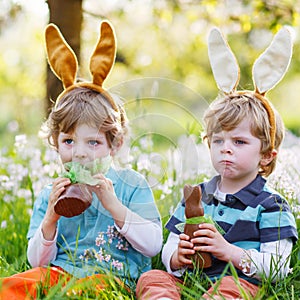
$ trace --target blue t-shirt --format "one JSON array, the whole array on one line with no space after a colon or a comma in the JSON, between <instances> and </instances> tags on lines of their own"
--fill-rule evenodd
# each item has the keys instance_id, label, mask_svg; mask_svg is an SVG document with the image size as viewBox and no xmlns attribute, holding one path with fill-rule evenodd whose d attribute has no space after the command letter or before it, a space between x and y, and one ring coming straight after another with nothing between
<instances>
[{"instance_id":1,"label":"blue t-shirt","mask_svg":"<svg viewBox=\"0 0 300 300\"><path fill-rule=\"evenodd\" d=\"M93 274L110 270L115 274L122 277L135 279L142 273L151 269L151 258L145 256L133 248L121 234L116 230L113 219L109 212L105 210L95 194L93 193L92 205L81 214L71 218L61 217L58 222L57 228L58 234L57 240L58 252L56 257L50 264L63 268L67 272L79 278L85 277ZM115 170L111 168L105 176L112 180L116 196L128 208L142 217L155 222L160 223L160 216L154 201L153 194L145 179L141 174L129 169ZM43 189L35 202L27 237L29 240L33 236L40 225L45 215L52 186L50 185Z\"/></svg>"},{"instance_id":2,"label":"blue t-shirt","mask_svg":"<svg viewBox=\"0 0 300 300\"><path fill-rule=\"evenodd\" d=\"M204 209L204 213L210 215L213 219L225 232L223 236L228 242L244 249L255 249L259 251L261 243L273 242L282 239L291 238L295 244L298 238L296 225L294 217L286 200L279 194L268 187L264 178L258 175L254 181L235 194L227 194L225 203L221 202L214 198L214 196L220 176L215 176L208 182L200 184L202 192L202 204ZM175 226L180 223L185 222L185 203L183 199L178 205L174 213L166 224L166 228L177 235L181 233ZM212 266L202 271L211 278L218 277L222 274L227 263L219 260L213 257L213 261ZM239 276L251 281L251 278L245 277L240 270L237 270Z\"/></svg>"}]
</instances>

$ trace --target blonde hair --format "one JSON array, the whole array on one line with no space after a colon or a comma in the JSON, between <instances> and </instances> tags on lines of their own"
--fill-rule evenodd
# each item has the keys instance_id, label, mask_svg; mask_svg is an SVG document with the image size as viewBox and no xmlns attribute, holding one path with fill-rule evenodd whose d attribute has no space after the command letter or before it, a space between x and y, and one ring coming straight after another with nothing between
<instances>
[{"instance_id":1,"label":"blonde hair","mask_svg":"<svg viewBox=\"0 0 300 300\"><path fill-rule=\"evenodd\" d=\"M211 138L213 133L217 133L221 131L228 131L234 129L243 120L247 118L251 121L251 134L261 140L261 154L263 155L273 151L270 133L271 126L269 120L269 115L261 100L257 97L256 97L254 92L242 92L234 92L230 94L221 96L211 103L204 115L204 121L205 133L202 139L207 140L209 148L210 146ZM274 111L276 120L275 137L274 149L278 151L284 137L284 124L278 112L272 107ZM276 165L276 157L266 166L261 166L259 173L263 176L269 176L273 171Z\"/></svg>"},{"instance_id":2,"label":"blonde hair","mask_svg":"<svg viewBox=\"0 0 300 300\"><path fill-rule=\"evenodd\" d=\"M44 135L48 140L49 144L58 149L58 137L60 132L68 133L72 133L78 125L85 124L98 129L106 134L106 138L108 143L111 148L118 145L122 142L124 136L127 132L127 119L125 111L119 102L117 105L118 107L118 112L114 109L104 95L99 92L86 88L78 87L71 90L60 98L58 102L49 115L49 116L42 128Z\"/></svg>"}]
</instances>

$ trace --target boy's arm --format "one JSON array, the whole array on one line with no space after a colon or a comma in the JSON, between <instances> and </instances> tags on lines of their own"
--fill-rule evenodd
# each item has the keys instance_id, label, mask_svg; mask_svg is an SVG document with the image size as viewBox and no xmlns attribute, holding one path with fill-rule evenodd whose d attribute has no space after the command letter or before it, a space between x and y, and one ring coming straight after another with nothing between
<instances>
[{"instance_id":1,"label":"boy's arm","mask_svg":"<svg viewBox=\"0 0 300 300\"><path fill-rule=\"evenodd\" d=\"M135 249L144 255L148 257L153 257L161 250L163 238L162 235L162 227L160 222L156 222L143 218L136 213L135 213L128 208L126 208L126 215L124 225L120 229L115 222L115 226L120 233L125 237L132 246Z\"/></svg>"},{"instance_id":2,"label":"boy's arm","mask_svg":"<svg viewBox=\"0 0 300 300\"><path fill-rule=\"evenodd\" d=\"M42 228L45 218L45 216L49 210L49 201L53 192L53 184L52 184L45 187L39 194L34 204L33 213L31 217L29 229L27 235L28 240L27 255L28 260L32 267L44 266L48 265L50 261L54 260L57 254L57 247L56 243L57 237L57 231L55 227L51 233L51 239L47 234L46 237L43 233ZM56 182L60 181L58 178Z\"/></svg>"},{"instance_id":3,"label":"boy's arm","mask_svg":"<svg viewBox=\"0 0 300 300\"><path fill-rule=\"evenodd\" d=\"M264 276L269 277L270 275L273 281L277 280L283 276L286 276L289 270L289 257L291 253L293 244L291 238L284 239L277 241L262 244L259 252L254 249L250 249L246 250L228 242L224 238L216 229L212 224L204 223L199 225L199 230L195 232L195 237L191 241L196 244L200 244L200 246L194 246L195 250L211 252L215 257L223 261L227 262L231 261L236 268L241 270L246 276L253 277L260 279Z\"/></svg>"},{"instance_id":4,"label":"boy's arm","mask_svg":"<svg viewBox=\"0 0 300 300\"><path fill-rule=\"evenodd\" d=\"M179 240L179 235L176 234L172 232L170 232L167 241L164 246L162 252L162 261L164 265L166 268L167 272L177 277L181 277L187 268L188 267L183 267L177 270L172 270L171 265L171 261L173 254L177 251L180 239Z\"/></svg>"},{"instance_id":5,"label":"boy's arm","mask_svg":"<svg viewBox=\"0 0 300 300\"><path fill-rule=\"evenodd\" d=\"M265 243L261 244L261 248L259 252L253 249L247 251L243 258L246 265L248 263L250 267L247 271L243 271L244 274L250 277L252 276L257 279L261 280L263 276L267 277L272 276L272 281L275 281L281 278L286 276L290 270L289 265L293 244L292 240L288 238L273 242Z\"/></svg>"},{"instance_id":6,"label":"boy's arm","mask_svg":"<svg viewBox=\"0 0 300 300\"><path fill-rule=\"evenodd\" d=\"M56 247L57 231L54 238L52 241L46 240L43 236L42 231L40 226L36 231L33 237L29 240L28 244L27 253L28 260L32 267L47 266L50 262L50 261L54 260L57 254L57 245Z\"/></svg>"}]
</instances>

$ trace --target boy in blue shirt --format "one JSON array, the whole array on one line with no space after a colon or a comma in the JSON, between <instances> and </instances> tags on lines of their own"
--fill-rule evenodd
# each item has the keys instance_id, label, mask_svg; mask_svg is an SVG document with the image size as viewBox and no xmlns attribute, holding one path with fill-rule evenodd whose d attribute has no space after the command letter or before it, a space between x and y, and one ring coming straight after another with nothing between
<instances>
[{"instance_id":1,"label":"boy in blue shirt","mask_svg":"<svg viewBox=\"0 0 300 300\"><path fill-rule=\"evenodd\" d=\"M90 172L89 165L94 171L92 179L95 183L89 186L92 197L88 206L82 213L78 213L78 207L66 204L65 210L75 211L74 215L61 216L56 208L58 199L71 183L70 177L59 177L42 190L35 202L28 233L28 260L34 269L1 280L0 299L31 299L37 297L37 289L41 288L47 295L47 289L65 281L80 279L80 285L89 284L94 292L105 288L114 275L118 284L131 283L142 273L151 269L151 258L160 251L162 243L162 233L160 216L154 201L152 191L143 176L131 169L115 169L112 165L112 158L122 146L127 129L126 114L118 100L102 88L102 83L110 71L115 58L115 41L113 29L108 22L102 22L101 27L101 38L91 58L90 70L93 76L93 82L75 82L77 67L76 57L64 40L56 26L51 24L46 28L46 42L49 62L54 72L62 81L65 89L59 97L45 125L47 138L57 151L63 165L75 163ZM72 289L70 296L80 295L84 288Z\"/></svg>"}]
</instances>

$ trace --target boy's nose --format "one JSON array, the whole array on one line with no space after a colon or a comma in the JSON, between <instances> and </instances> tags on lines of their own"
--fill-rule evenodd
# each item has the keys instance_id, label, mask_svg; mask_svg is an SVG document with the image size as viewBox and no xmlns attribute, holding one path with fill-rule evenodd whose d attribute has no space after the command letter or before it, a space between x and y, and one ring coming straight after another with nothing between
<instances>
[{"instance_id":1,"label":"boy's nose","mask_svg":"<svg viewBox=\"0 0 300 300\"><path fill-rule=\"evenodd\" d=\"M229 148L224 148L220 151L224 154L232 154L233 153L231 149Z\"/></svg>"},{"instance_id":2,"label":"boy's nose","mask_svg":"<svg viewBox=\"0 0 300 300\"><path fill-rule=\"evenodd\" d=\"M229 144L230 143L227 143L225 142L221 150L221 153L226 154L232 154L233 152Z\"/></svg>"},{"instance_id":3,"label":"boy's nose","mask_svg":"<svg viewBox=\"0 0 300 300\"><path fill-rule=\"evenodd\" d=\"M74 157L79 158L84 158L88 155L87 154L83 147L77 146L76 148L75 146L75 150L73 147L73 153Z\"/></svg>"}]
</instances>

